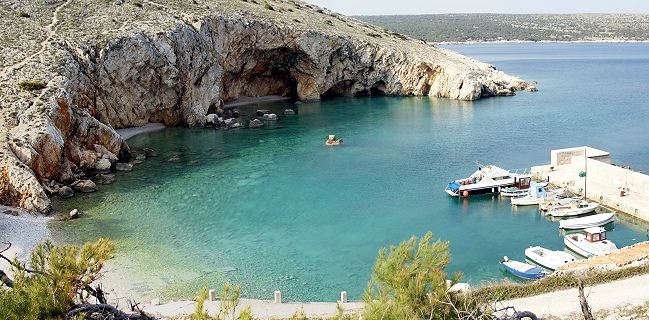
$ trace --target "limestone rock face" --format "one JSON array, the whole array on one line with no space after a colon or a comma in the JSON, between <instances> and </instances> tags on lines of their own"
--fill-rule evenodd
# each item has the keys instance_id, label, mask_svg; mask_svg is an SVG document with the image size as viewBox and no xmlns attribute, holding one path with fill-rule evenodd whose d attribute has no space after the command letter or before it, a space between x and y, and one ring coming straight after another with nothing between
<instances>
[{"instance_id":1,"label":"limestone rock face","mask_svg":"<svg viewBox=\"0 0 649 320\"><path fill-rule=\"evenodd\" d=\"M72 182L84 177L86 172L96 170L105 171L117 163L117 170L130 170L121 164L130 155L128 146L115 130L155 122L171 126L202 126L222 121L223 103L245 96L279 95L300 100L320 99L321 95L425 95L455 99L472 100L487 96L508 95L528 87L527 83L516 77L509 76L492 66L404 36L397 37L381 29L296 0L288 8L285 1L271 1L276 10L268 10L257 2L233 0L181 2L162 0L136 7L127 2L79 0L72 2L36 2L29 5L35 19L24 20L36 33L4 38L22 40L4 43L1 54L4 71L0 74L1 108L0 131L7 139L0 140L0 202L23 207L30 211L48 212L51 204L40 183L45 181ZM26 79L43 79L45 88L35 92L22 91L15 84ZM22 8L23 1L8 0L15 8ZM239 122L226 123L226 128L243 127ZM93 12L79 16L78 12Z\"/></svg>"}]
</instances>

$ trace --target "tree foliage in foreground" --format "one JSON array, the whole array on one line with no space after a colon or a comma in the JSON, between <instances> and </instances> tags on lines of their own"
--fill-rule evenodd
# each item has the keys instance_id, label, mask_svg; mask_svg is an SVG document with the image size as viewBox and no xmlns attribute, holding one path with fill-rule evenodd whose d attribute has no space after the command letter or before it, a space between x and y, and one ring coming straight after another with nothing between
<instances>
[{"instance_id":1,"label":"tree foliage in foreground","mask_svg":"<svg viewBox=\"0 0 649 320\"><path fill-rule=\"evenodd\" d=\"M364 296L365 305L363 318L372 319L479 319L481 312L477 305L466 300L463 295L450 293L447 280L455 284L461 277L461 273L454 274L452 278L448 280L444 269L449 264L451 257L448 249L449 243L438 240L433 241L432 231L428 233L420 239L414 236L407 241L401 242L399 246L391 246L389 253L385 247L381 249L373 270L373 276L369 283Z\"/></svg>"},{"instance_id":2,"label":"tree foliage in foreground","mask_svg":"<svg viewBox=\"0 0 649 320\"><path fill-rule=\"evenodd\" d=\"M72 245L54 246L51 242L47 241L40 243L32 250L27 264L16 259L12 263L13 284L11 289L0 288L0 313L3 319L43 319L60 318L75 301L83 301L87 298L84 294L85 290L96 280L101 276L100 272L105 262L113 257L115 249L113 244L109 240L99 239L96 243L86 243L82 248ZM26 269L31 269L29 273Z\"/></svg>"}]
</instances>

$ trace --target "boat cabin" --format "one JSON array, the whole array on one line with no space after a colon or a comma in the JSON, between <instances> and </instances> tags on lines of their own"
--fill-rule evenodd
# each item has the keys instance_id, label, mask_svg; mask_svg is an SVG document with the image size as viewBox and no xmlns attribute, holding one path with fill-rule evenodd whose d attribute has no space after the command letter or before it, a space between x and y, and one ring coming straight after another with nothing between
<instances>
[{"instance_id":1,"label":"boat cabin","mask_svg":"<svg viewBox=\"0 0 649 320\"><path fill-rule=\"evenodd\" d=\"M517 177L515 175L514 180L514 187L518 188L519 189L526 189L530 188L531 184L531 176L527 176Z\"/></svg>"},{"instance_id":2,"label":"boat cabin","mask_svg":"<svg viewBox=\"0 0 649 320\"><path fill-rule=\"evenodd\" d=\"M601 241L606 240L606 230L602 227L589 227L591 228L584 229L586 240L590 242L597 242Z\"/></svg>"},{"instance_id":3,"label":"boat cabin","mask_svg":"<svg viewBox=\"0 0 649 320\"><path fill-rule=\"evenodd\" d=\"M547 196L547 192L545 188L545 187L538 185L531 189L531 193L532 197L541 198L546 198Z\"/></svg>"}]
</instances>

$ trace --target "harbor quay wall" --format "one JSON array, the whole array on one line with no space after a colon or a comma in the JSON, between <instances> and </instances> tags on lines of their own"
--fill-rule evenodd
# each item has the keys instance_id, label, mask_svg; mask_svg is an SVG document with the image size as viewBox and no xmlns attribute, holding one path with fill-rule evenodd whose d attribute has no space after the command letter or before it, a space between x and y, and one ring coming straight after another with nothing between
<instances>
[{"instance_id":1,"label":"harbor quay wall","mask_svg":"<svg viewBox=\"0 0 649 320\"><path fill-rule=\"evenodd\" d=\"M598 202L602 205L616 211L624 213L649 223L649 176L626 168L610 164L610 156L607 152L587 147L579 147L551 151L551 165L536 166L531 168L532 174L539 180L549 180L551 184L560 187L567 187L572 192L586 196L589 200ZM583 177L582 172L587 172Z\"/></svg>"}]
</instances>

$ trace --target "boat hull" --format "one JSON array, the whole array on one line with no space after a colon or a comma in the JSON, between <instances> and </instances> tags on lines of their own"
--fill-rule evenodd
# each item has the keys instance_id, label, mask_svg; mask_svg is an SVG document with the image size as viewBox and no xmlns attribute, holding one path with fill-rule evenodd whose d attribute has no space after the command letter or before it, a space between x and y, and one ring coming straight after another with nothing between
<instances>
[{"instance_id":1,"label":"boat hull","mask_svg":"<svg viewBox=\"0 0 649 320\"><path fill-rule=\"evenodd\" d=\"M516 189L514 190L510 188L505 188L500 190L499 195L505 197L518 197L527 195L531 192L530 191L529 189Z\"/></svg>"},{"instance_id":2,"label":"boat hull","mask_svg":"<svg viewBox=\"0 0 649 320\"><path fill-rule=\"evenodd\" d=\"M583 215L595 211L599 204L597 203L588 203L588 205L583 207L574 208L568 207L564 207L550 208L545 214L555 217L571 217Z\"/></svg>"},{"instance_id":3,"label":"boat hull","mask_svg":"<svg viewBox=\"0 0 649 320\"><path fill-rule=\"evenodd\" d=\"M570 235L566 235L564 238L564 243L569 249L578 254L584 257L589 258L609 253L618 250L616 246L609 240L604 240L596 243L588 242L582 234L574 234Z\"/></svg>"},{"instance_id":4,"label":"boat hull","mask_svg":"<svg viewBox=\"0 0 649 320\"><path fill-rule=\"evenodd\" d=\"M564 251L558 251L550 250L537 246L525 249L525 254L526 258L543 267L553 271L560 266L575 260L575 257L568 253Z\"/></svg>"},{"instance_id":5,"label":"boat hull","mask_svg":"<svg viewBox=\"0 0 649 320\"><path fill-rule=\"evenodd\" d=\"M614 220L615 213L602 213L584 217L562 220L561 219L559 229L583 229L592 227L596 227L606 225Z\"/></svg>"},{"instance_id":6,"label":"boat hull","mask_svg":"<svg viewBox=\"0 0 649 320\"><path fill-rule=\"evenodd\" d=\"M449 195L459 197L473 196L477 195L494 194L499 193L502 188L511 187L513 184L513 180L510 184L506 182L501 184L496 185L482 186L475 185L472 187L460 188L456 191L449 189L445 190ZM466 191L467 195L464 195Z\"/></svg>"},{"instance_id":7,"label":"boat hull","mask_svg":"<svg viewBox=\"0 0 649 320\"><path fill-rule=\"evenodd\" d=\"M544 278L548 274L542 268L534 266L524 263L517 261L510 260L502 262L503 267L509 272L513 275L520 278L528 280L536 280Z\"/></svg>"}]
</instances>

